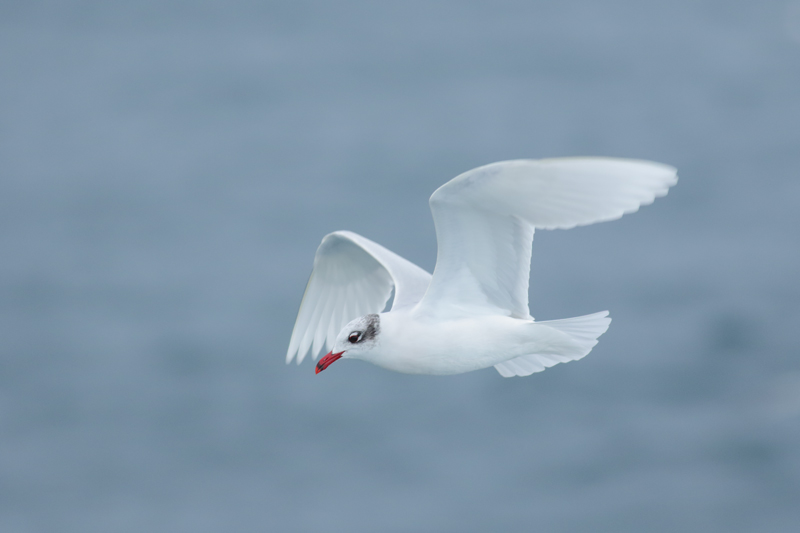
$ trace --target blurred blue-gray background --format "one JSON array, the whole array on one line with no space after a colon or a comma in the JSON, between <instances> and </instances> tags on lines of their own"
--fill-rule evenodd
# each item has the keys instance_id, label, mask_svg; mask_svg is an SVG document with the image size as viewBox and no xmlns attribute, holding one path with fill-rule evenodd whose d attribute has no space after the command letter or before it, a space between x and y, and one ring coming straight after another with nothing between
<instances>
[{"instance_id":1,"label":"blurred blue-gray background","mask_svg":"<svg viewBox=\"0 0 800 533\"><path fill-rule=\"evenodd\" d=\"M329 2L185 1L5 1L0 8L0 532L79 532L445 531L800 532L800 208L800 1ZM530 308L542 320L610 309L615 322L588 358L525 378L503 379L492 369L454 377L415 377L390 373L359 362L345 362L316 377L311 364L285 366L285 350L318 242L329 231L350 228L432 270L436 239L426 200L435 187L468 168L505 158L602 155L650 159L678 166L681 180L668 196L622 220L574 230L538 233L534 243Z\"/></svg>"}]
</instances>

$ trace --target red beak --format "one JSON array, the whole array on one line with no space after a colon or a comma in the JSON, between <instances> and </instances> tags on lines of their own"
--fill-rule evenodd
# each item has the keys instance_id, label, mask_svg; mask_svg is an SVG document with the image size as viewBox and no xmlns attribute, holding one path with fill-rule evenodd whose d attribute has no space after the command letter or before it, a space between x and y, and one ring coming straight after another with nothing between
<instances>
[{"instance_id":1,"label":"red beak","mask_svg":"<svg viewBox=\"0 0 800 533\"><path fill-rule=\"evenodd\" d=\"M317 374L324 370L332 363L341 358L344 351L334 354L330 352L320 359L316 365L315 370L315 374Z\"/></svg>"}]
</instances>

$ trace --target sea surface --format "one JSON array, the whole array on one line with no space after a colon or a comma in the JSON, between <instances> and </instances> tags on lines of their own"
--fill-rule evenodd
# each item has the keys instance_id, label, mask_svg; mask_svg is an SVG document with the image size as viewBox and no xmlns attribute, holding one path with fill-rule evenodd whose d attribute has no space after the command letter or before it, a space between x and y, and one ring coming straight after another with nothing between
<instances>
[{"instance_id":1,"label":"sea surface","mask_svg":"<svg viewBox=\"0 0 800 533\"><path fill-rule=\"evenodd\" d=\"M336 1L9 1L0 2L0 531L5 533L420 532L617 532L794 533L800 526L800 1ZM614 322L589 357L526 378L503 379L492 369L451 377L405 376L355 361L340 362L318 376L310 363L284 364L290 333L319 242L330 230L354 230L432 271L437 245L426 199L436 187L465 170L500 159L601 155L657 160L679 168L680 182L667 196L621 220L567 231L537 232L534 243L529 302L536 319L556 319L609 309Z\"/></svg>"}]
</instances>

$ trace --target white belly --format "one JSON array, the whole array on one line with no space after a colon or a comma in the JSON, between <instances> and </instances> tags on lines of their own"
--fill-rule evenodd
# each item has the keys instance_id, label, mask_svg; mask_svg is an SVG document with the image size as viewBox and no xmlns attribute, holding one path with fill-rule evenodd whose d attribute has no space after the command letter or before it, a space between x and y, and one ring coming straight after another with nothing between
<instances>
[{"instance_id":1,"label":"white belly","mask_svg":"<svg viewBox=\"0 0 800 533\"><path fill-rule=\"evenodd\" d=\"M381 341L367 361L393 371L415 374L457 374L489 367L512 358L537 352L550 343L550 337L564 335L546 326L541 326L531 321L496 315L465 318L439 322L417 321L409 314L397 315L388 313L381 316Z\"/></svg>"}]
</instances>

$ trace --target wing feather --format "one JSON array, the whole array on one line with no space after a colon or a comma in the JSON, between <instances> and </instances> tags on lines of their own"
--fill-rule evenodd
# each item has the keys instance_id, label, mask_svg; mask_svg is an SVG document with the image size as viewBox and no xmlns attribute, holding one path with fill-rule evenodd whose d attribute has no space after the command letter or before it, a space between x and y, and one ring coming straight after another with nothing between
<instances>
[{"instance_id":1,"label":"wing feather","mask_svg":"<svg viewBox=\"0 0 800 533\"><path fill-rule=\"evenodd\" d=\"M315 255L314 266L303 297L290 341L286 359L288 364L296 355L298 364L310 353L315 361L323 346L331 347L341 329L350 321L365 314L382 312L394 288L395 296L392 310L415 305L421 300L430 282L431 275L412 263L374 242L352 232L338 231L324 237Z\"/></svg>"},{"instance_id":2,"label":"wing feather","mask_svg":"<svg viewBox=\"0 0 800 533\"><path fill-rule=\"evenodd\" d=\"M416 312L455 318L460 315L501 314L519 318L530 318L528 304L528 285L534 229L564 229L618 218L666 194L669 188L678 181L674 167L647 161L607 158L563 158L556 159L504 161L473 169L458 176L436 190L429 200L436 228L438 247L437 263L429 289Z\"/></svg>"},{"instance_id":3,"label":"wing feather","mask_svg":"<svg viewBox=\"0 0 800 533\"><path fill-rule=\"evenodd\" d=\"M312 345L312 354L318 354L323 347L329 328L330 317L333 313L333 306L335 303L335 296L331 290L330 292L325 295L325 304L319 307L323 310L319 315L319 327L316 328Z\"/></svg>"},{"instance_id":4,"label":"wing feather","mask_svg":"<svg viewBox=\"0 0 800 533\"><path fill-rule=\"evenodd\" d=\"M336 336L344 324L340 324L343 309L343 291L341 287L337 287L334 291L333 298L336 304L331 315L331 319L327 331L325 347L326 350L330 350L333 344L333 340Z\"/></svg>"}]
</instances>

